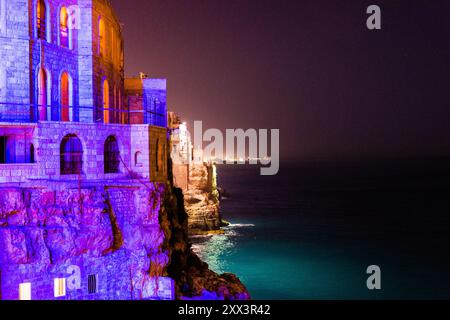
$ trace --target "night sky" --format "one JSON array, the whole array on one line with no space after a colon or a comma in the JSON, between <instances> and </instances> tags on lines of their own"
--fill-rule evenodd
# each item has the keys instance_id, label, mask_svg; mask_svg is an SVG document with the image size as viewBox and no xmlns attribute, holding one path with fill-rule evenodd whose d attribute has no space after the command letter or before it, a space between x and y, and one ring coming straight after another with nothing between
<instances>
[{"instance_id":1,"label":"night sky","mask_svg":"<svg viewBox=\"0 0 450 320\"><path fill-rule=\"evenodd\" d=\"M450 155L450 1L341 1L193 0L111 0L124 26L126 75L130 76L142 71L153 77L168 77L169 108L179 113L186 121L203 120L205 128L280 128L282 159L330 158L343 157L421 157ZM366 7L372 4L378 4L382 10L382 31L369 31L366 27Z\"/></svg>"}]
</instances>

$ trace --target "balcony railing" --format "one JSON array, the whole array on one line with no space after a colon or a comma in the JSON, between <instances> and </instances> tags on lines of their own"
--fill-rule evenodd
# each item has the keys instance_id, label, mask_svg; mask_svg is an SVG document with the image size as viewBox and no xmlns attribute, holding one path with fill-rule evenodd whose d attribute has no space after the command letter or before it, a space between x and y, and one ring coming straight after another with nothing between
<instances>
[{"instance_id":1,"label":"balcony railing","mask_svg":"<svg viewBox=\"0 0 450 320\"><path fill-rule=\"evenodd\" d=\"M28 123L33 122L32 110L32 106L28 105L11 103L0 103L0 122Z\"/></svg>"},{"instance_id":2,"label":"balcony railing","mask_svg":"<svg viewBox=\"0 0 450 320\"><path fill-rule=\"evenodd\" d=\"M140 110L129 110L110 108L95 107L89 106L69 106L69 119L62 119L61 109L61 105L52 105L44 106L29 104L5 103L0 101L0 122L15 123L36 123L40 121L62 121L79 122L80 113L92 112L94 117L92 122L124 124L147 124L157 126L166 127L167 123L167 115L158 113Z\"/></svg>"}]
</instances>

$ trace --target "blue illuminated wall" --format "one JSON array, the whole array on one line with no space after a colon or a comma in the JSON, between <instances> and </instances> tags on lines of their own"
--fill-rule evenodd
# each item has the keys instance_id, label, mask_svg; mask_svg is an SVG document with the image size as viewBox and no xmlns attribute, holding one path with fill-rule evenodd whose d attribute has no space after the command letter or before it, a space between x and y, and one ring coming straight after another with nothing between
<instances>
[{"instance_id":1,"label":"blue illuminated wall","mask_svg":"<svg viewBox=\"0 0 450 320\"><path fill-rule=\"evenodd\" d=\"M28 4L28 0L0 0L0 112L0 121L9 121L14 120L23 121L29 119L30 87L30 47L28 39L29 35L28 21L29 17Z\"/></svg>"}]
</instances>

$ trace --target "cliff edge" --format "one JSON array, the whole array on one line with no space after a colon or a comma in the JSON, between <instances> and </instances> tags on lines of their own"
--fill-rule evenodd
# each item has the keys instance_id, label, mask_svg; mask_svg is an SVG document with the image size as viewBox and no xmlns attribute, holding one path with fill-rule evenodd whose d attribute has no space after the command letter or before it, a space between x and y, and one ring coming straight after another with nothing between
<instances>
[{"instance_id":1,"label":"cliff edge","mask_svg":"<svg viewBox=\"0 0 450 320\"><path fill-rule=\"evenodd\" d=\"M160 224L165 236L165 241L163 245L164 250L168 250L170 259L166 268L166 272L168 276L175 280L176 295L177 299L213 299L236 300L245 300L250 299L250 295L246 288L238 278L234 274L226 273L220 275L210 270L207 263L203 262L192 250L189 238L190 233L188 220L189 216L185 207L186 202L182 190L173 186L168 189L160 215ZM194 209L190 206L190 212L192 213ZM214 210L218 209L218 203ZM201 168L199 172L204 172ZM170 168L169 173L173 172ZM205 180L199 179L199 182Z\"/></svg>"}]
</instances>

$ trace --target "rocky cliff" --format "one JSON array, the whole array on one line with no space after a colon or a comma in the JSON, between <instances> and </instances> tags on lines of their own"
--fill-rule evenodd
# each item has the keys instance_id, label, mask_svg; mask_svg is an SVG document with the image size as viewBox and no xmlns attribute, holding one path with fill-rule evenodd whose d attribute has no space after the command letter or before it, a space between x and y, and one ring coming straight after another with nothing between
<instances>
[{"instance_id":1,"label":"rocky cliff","mask_svg":"<svg viewBox=\"0 0 450 320\"><path fill-rule=\"evenodd\" d=\"M245 287L234 275L228 274L219 275L213 272L192 252L188 237L188 217L184 205L185 201L181 189L174 188L170 178L167 184L136 181L137 180L119 181L85 182L39 181L15 187L0 187L0 274L1 278L0 299L17 299L19 284L26 282L32 283L32 299L54 299L54 278L67 278L67 292L63 299L157 299L170 297L174 292L177 299L205 298L224 299L248 299L249 295ZM92 292L87 277L96 279L96 290ZM174 291L170 286L170 279L174 280Z\"/></svg>"},{"instance_id":2,"label":"rocky cliff","mask_svg":"<svg viewBox=\"0 0 450 320\"><path fill-rule=\"evenodd\" d=\"M166 269L167 275L174 279L176 284L176 294L179 299L212 299L241 300L251 299L246 288L235 275L227 273L220 275L210 270L207 264L199 259L193 252L189 241L190 223L188 222L190 218L185 207L186 200L181 189L173 187L166 194L165 202L160 214L160 223L165 235L165 240L163 248L169 252L170 260ZM204 168L198 168L195 174L198 178L198 190L203 190L201 194L209 192L204 180L206 172ZM218 214L218 202L214 205L213 212ZM196 214L192 206L189 209L192 214ZM206 212L202 211L196 215L203 216ZM207 203L206 199L203 199L203 203Z\"/></svg>"},{"instance_id":3,"label":"rocky cliff","mask_svg":"<svg viewBox=\"0 0 450 320\"><path fill-rule=\"evenodd\" d=\"M206 163L197 164L192 162L189 167L189 181L188 188L183 190L185 207L189 218L188 217L189 233L192 234L200 234L221 229L220 228L222 223L219 211L219 194L217 190L216 174L214 165Z\"/></svg>"},{"instance_id":4,"label":"rocky cliff","mask_svg":"<svg viewBox=\"0 0 450 320\"><path fill-rule=\"evenodd\" d=\"M24 187L4 188L0 189L0 269L2 278L1 289L4 299L17 299L19 284L25 282L32 283L32 299L54 299L53 283L55 278L67 278L67 290L64 299L146 299L163 297L164 292L153 292L155 278L162 275L162 270L169 260L168 252L162 249L164 234L159 224L159 214L166 190L164 184L150 184L144 187L132 182L121 184L95 183L79 185L68 182L47 182ZM86 279L90 275L96 278L96 290L89 292Z\"/></svg>"}]
</instances>

